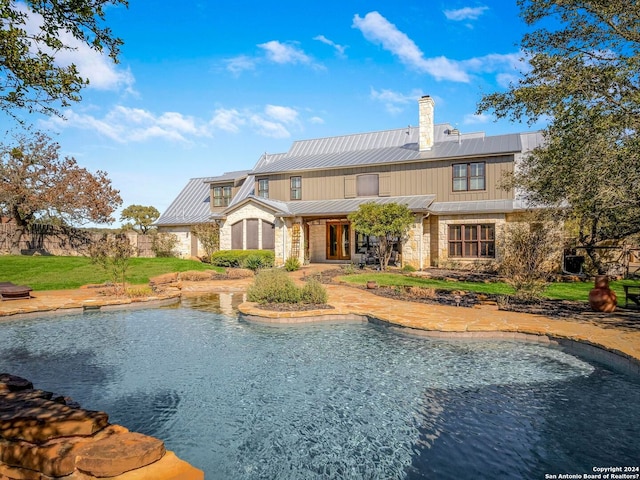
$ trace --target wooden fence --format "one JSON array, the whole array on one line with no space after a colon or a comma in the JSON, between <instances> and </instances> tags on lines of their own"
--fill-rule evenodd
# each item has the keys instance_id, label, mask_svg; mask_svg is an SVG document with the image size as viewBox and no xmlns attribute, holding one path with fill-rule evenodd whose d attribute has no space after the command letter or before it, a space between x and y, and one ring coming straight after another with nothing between
<instances>
[{"instance_id":1,"label":"wooden fence","mask_svg":"<svg viewBox=\"0 0 640 480\"><path fill-rule=\"evenodd\" d=\"M19 243L20 254L31 255L35 254L65 256L88 256L90 244L104 239L104 234L71 228L48 225L33 225L21 237ZM136 257L155 257L152 247L152 240L150 236L139 234L135 232L126 232L125 234L134 248ZM0 254L9 254L12 250L12 240L18 228L12 224L0 224Z\"/></svg>"}]
</instances>

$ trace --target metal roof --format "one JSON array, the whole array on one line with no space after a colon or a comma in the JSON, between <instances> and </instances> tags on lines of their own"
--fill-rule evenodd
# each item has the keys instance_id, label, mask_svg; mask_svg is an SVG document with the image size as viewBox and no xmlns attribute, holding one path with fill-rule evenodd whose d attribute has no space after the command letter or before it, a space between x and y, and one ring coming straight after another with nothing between
<instances>
[{"instance_id":1,"label":"metal roof","mask_svg":"<svg viewBox=\"0 0 640 480\"><path fill-rule=\"evenodd\" d=\"M320 144L313 148L311 144L306 148L292 148L289 154L280 154L277 159L266 163L259 163L252 172L254 175L272 173L310 170L340 168L354 166L388 164L411 161L430 161L442 159L462 157L496 155L522 152L521 134L510 134L486 137L475 135L452 135L452 139L436 142L431 150L419 151L417 142L413 142L414 132L418 129L411 128L368 134L359 134L340 138L338 144L358 146L358 137L370 144L386 145L367 149L357 149L345 151L335 150L335 146L330 139L321 139ZM402 134L407 142L400 145L387 145L396 142ZM305 151L307 155L290 153ZM312 153L324 149L325 153Z\"/></svg>"},{"instance_id":2,"label":"metal roof","mask_svg":"<svg viewBox=\"0 0 640 480\"><path fill-rule=\"evenodd\" d=\"M499 213L505 213L524 210L530 208L523 200L485 200L483 201L470 201L448 202L433 202L429 208L429 212L438 215L476 214Z\"/></svg>"},{"instance_id":3,"label":"metal roof","mask_svg":"<svg viewBox=\"0 0 640 480\"><path fill-rule=\"evenodd\" d=\"M240 170L242 171L225 172L222 176L211 177L206 183L229 182L233 181L234 182L246 178L250 171L251 170Z\"/></svg>"},{"instance_id":4,"label":"metal roof","mask_svg":"<svg viewBox=\"0 0 640 480\"><path fill-rule=\"evenodd\" d=\"M277 216L312 216L345 215L350 213L356 211L361 204L372 202L378 204L398 203L406 205L411 210L415 212L426 212L429 206L435 198L435 195L398 196L394 197L361 197L349 199L320 200L316 201L290 201L286 202L258 197L250 195L243 201L253 201L267 206L276 212ZM225 210L226 213L238 207L239 201L237 204Z\"/></svg>"},{"instance_id":5,"label":"metal roof","mask_svg":"<svg viewBox=\"0 0 640 480\"><path fill-rule=\"evenodd\" d=\"M212 215L210 208L210 191L209 182L217 177L203 177L201 178L192 178L169 206L165 212L154 222L154 225L188 225L196 223L203 223L209 221Z\"/></svg>"}]
</instances>

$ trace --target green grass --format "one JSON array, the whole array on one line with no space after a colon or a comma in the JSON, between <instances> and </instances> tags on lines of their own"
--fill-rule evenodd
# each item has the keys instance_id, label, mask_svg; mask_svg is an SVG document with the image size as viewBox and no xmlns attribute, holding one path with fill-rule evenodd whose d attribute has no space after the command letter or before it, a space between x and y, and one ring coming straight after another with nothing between
<instances>
[{"instance_id":1,"label":"green grass","mask_svg":"<svg viewBox=\"0 0 640 480\"><path fill-rule=\"evenodd\" d=\"M513 288L504 282L487 283L471 282L458 282L406 276L401 274L385 273L366 273L361 274L342 276L341 280L359 285L363 285L370 280L376 281L381 286L415 286L445 290L461 290L478 293L501 295L514 294ZM557 283L550 284L543 295L548 298L553 299L579 301L587 301L589 292L594 286L593 282L583 282ZM618 297L619 301L624 298L623 284L638 284L632 280L610 281L610 286Z\"/></svg>"},{"instance_id":2,"label":"green grass","mask_svg":"<svg viewBox=\"0 0 640 480\"><path fill-rule=\"evenodd\" d=\"M92 263L89 257L39 256L0 256L0 281L8 281L21 285L29 285L35 290L47 290L74 289L86 284L98 284L110 281L110 275L100 266ZM166 273L194 270L211 270L224 271L224 269L206 264L197 261L174 258L131 258L126 276L126 282L133 284L148 284L149 278Z\"/></svg>"}]
</instances>

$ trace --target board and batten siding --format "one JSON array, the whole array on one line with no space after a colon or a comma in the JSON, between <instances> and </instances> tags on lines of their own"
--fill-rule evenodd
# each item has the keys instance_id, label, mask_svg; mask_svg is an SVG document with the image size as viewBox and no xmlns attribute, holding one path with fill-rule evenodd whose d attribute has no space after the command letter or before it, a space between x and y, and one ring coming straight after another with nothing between
<instances>
[{"instance_id":1,"label":"board and batten siding","mask_svg":"<svg viewBox=\"0 0 640 480\"><path fill-rule=\"evenodd\" d=\"M491 157L409 163L328 170L309 171L281 174L274 174L263 178L269 178L269 195L271 199L286 201L290 201L290 176L302 176L302 200L321 200L351 198L356 197L356 176L363 174L379 174L379 197L434 194L437 202L513 199L513 192L499 188L499 184L505 173L513 172L513 155ZM478 191L452 192L452 165L466 162L486 162L485 174L486 182L486 190Z\"/></svg>"}]
</instances>

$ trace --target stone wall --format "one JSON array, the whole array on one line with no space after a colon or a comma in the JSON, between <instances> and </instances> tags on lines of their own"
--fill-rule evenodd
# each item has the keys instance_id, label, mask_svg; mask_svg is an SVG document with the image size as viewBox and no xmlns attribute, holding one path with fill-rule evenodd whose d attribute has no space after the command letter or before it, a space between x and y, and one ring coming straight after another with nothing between
<instances>
[{"instance_id":1,"label":"stone wall","mask_svg":"<svg viewBox=\"0 0 640 480\"><path fill-rule=\"evenodd\" d=\"M166 480L204 480L204 473L185 462L166 449L162 440L126 430L123 426L109 424L106 412L85 410L68 398L34 388L28 380L8 374L0 374L0 480L97 480L130 480L143 479Z\"/></svg>"}]
</instances>

